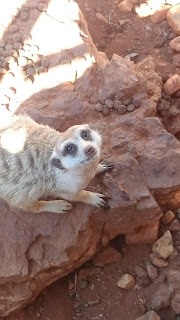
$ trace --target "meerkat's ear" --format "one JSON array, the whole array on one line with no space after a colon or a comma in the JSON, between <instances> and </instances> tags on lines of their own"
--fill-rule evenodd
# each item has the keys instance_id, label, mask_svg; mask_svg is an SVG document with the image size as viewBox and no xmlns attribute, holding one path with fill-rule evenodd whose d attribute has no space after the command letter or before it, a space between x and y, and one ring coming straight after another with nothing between
<instances>
[{"instance_id":1,"label":"meerkat's ear","mask_svg":"<svg viewBox=\"0 0 180 320\"><path fill-rule=\"evenodd\" d=\"M51 158L51 164L57 168L61 170L64 170L65 169L60 160L58 156L54 151Z\"/></svg>"}]
</instances>

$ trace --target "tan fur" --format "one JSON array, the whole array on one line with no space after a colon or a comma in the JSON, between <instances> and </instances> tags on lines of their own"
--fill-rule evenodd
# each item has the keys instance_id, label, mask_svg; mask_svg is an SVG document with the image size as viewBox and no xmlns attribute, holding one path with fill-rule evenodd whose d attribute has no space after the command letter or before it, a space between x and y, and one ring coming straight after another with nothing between
<instances>
[{"instance_id":1,"label":"tan fur","mask_svg":"<svg viewBox=\"0 0 180 320\"><path fill-rule=\"evenodd\" d=\"M71 209L72 205L67 200L72 201L79 201L94 205L103 207L107 205L103 198L104 194L95 193L84 190L90 181L96 174L106 170L106 166L99 164L100 142L100 137L97 132L92 131L88 125L77 126L73 126L63 133L58 132L50 127L39 124L26 115L13 116L4 126L0 125L0 198L8 203L10 206L29 211L36 212L40 212L45 211L61 213ZM67 142L73 144L78 147L75 155L68 156L63 149ZM81 130L89 130L91 139L87 141L80 136ZM92 146L95 151L95 155L89 161L85 151ZM61 198L66 200L58 200L45 201L46 197ZM54 159L63 166L59 168L52 164Z\"/></svg>"}]
</instances>

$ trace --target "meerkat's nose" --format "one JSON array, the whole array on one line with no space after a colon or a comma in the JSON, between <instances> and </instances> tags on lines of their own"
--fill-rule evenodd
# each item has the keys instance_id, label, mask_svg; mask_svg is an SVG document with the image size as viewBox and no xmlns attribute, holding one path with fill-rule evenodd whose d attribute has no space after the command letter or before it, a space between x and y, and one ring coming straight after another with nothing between
<instances>
[{"instance_id":1,"label":"meerkat's nose","mask_svg":"<svg viewBox=\"0 0 180 320\"><path fill-rule=\"evenodd\" d=\"M93 146L90 145L88 146L84 149L84 153L88 156L90 156L94 154L95 152L95 150Z\"/></svg>"}]
</instances>

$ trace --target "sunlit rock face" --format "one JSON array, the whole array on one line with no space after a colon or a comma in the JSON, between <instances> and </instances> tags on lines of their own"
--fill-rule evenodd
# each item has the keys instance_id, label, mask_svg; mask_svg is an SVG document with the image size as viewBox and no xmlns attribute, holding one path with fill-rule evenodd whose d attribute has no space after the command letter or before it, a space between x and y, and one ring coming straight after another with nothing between
<instances>
[{"instance_id":1,"label":"sunlit rock face","mask_svg":"<svg viewBox=\"0 0 180 320\"><path fill-rule=\"evenodd\" d=\"M161 210L156 200L169 198L180 189L179 150L180 144L172 135L167 132L156 115L156 104L161 94L161 79L155 72L153 61L150 57L136 65L128 59L123 59L115 54L110 62L105 55L97 51L88 32L86 23L76 3L68 0L58 0L44 1L44 5L39 6L39 1L26 1L26 7L20 7L24 2L9 1L8 12L14 14L12 22L6 17L1 35L1 56L10 54L9 62L2 65L0 88L1 95L0 128L4 127L9 123L12 113L26 113L38 122L50 125L58 130L62 131L75 124L88 123L102 134L102 159L108 159L114 162L115 170L95 178L88 187L93 191L104 192L112 198L109 202L111 209L105 212L87 205L74 204L73 210L63 215L48 213L34 214L11 209L1 201L0 206L1 223L0 228L0 315L5 316L23 307L31 301L46 287L58 278L62 277L81 265L118 234L125 234L128 242L147 242L156 240ZM23 128L17 132L16 143L12 143L11 137L5 135L1 143L12 152L16 152L23 147ZM108 117L104 117L102 112L97 112L94 107L99 102L104 108L108 99L112 102ZM114 107L123 104L125 112L122 114ZM5 11L4 4L0 3L0 18ZM142 229L151 230L151 237L147 237L147 233ZM134 103L134 109L128 109L128 105ZM24 57L26 60L14 58Z\"/></svg>"}]
</instances>

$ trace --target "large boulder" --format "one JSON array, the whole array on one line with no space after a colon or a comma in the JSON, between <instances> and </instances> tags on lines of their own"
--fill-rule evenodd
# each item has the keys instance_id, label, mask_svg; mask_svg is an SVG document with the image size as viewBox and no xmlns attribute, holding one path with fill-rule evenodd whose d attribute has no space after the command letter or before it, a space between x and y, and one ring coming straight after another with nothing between
<instances>
[{"instance_id":1,"label":"large boulder","mask_svg":"<svg viewBox=\"0 0 180 320\"><path fill-rule=\"evenodd\" d=\"M5 64L0 83L1 100L0 119L10 117L12 113L26 112L38 122L50 125L59 130L64 130L73 124L88 122L93 127L100 131L103 139L102 158L108 158L115 163L115 171L96 178L90 185L89 189L108 193L111 197L110 204L111 208L107 213L87 205L75 204L73 210L63 215L48 213L33 214L9 208L4 202L0 201L0 215L1 219L0 232L0 316L5 316L23 307L32 300L46 287L58 278L62 277L81 265L118 234L133 235L144 227L155 231L156 237L161 210L156 200L180 190L180 143L166 131L161 122L156 116L156 103L161 93L161 80L155 71L153 60L149 57L144 61L136 65L128 59L123 59L115 54L110 62L105 55L97 51L88 32L86 23L76 3L68 0L45 0L46 7L34 0L29 2L28 20L23 20L18 16L13 18L13 25L18 26L3 30L1 55L5 53L5 45L9 44L17 48L17 38L25 53L18 50L18 54L27 54L26 50L39 50L39 55L31 53L33 58L30 65L22 67L21 62ZM108 99L125 104L136 100L137 105L134 111L122 115L113 107L109 115L105 117L94 109L94 103L104 103ZM0 16L4 14L3 5L0 3ZM4 27L10 23L3 18ZM10 1L9 11L14 2ZM7 92L15 93L8 96ZM10 53L16 55L16 50Z\"/></svg>"}]
</instances>

